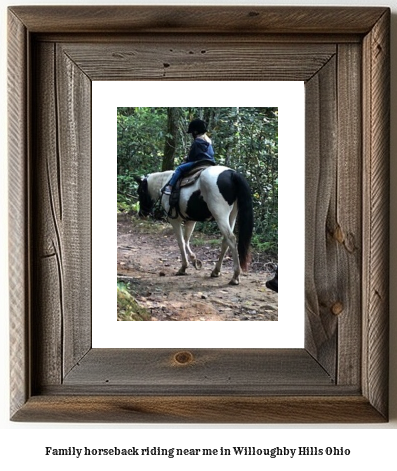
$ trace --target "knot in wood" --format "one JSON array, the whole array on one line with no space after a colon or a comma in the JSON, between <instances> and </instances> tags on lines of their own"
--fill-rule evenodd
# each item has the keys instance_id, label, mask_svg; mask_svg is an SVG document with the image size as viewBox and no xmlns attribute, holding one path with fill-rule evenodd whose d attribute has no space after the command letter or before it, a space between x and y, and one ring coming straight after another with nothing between
<instances>
[{"instance_id":1,"label":"knot in wood","mask_svg":"<svg viewBox=\"0 0 397 471\"><path fill-rule=\"evenodd\" d=\"M333 234L334 239L336 239L341 245L344 241L345 237L341 227L338 225L335 230Z\"/></svg>"},{"instance_id":2,"label":"knot in wood","mask_svg":"<svg viewBox=\"0 0 397 471\"><path fill-rule=\"evenodd\" d=\"M176 354L175 353L174 359L176 362L177 363L182 365L188 364L192 362L194 358L192 354L188 351L183 351Z\"/></svg>"},{"instance_id":3,"label":"knot in wood","mask_svg":"<svg viewBox=\"0 0 397 471\"><path fill-rule=\"evenodd\" d=\"M337 302L332 305L331 310L334 315L339 316L342 312L344 308L342 303L341 302Z\"/></svg>"}]
</instances>

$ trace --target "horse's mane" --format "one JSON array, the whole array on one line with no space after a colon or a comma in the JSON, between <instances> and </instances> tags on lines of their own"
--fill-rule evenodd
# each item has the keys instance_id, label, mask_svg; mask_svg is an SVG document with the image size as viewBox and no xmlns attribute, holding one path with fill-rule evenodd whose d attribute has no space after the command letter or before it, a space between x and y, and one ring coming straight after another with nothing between
<instances>
[{"instance_id":1,"label":"horse's mane","mask_svg":"<svg viewBox=\"0 0 397 471\"><path fill-rule=\"evenodd\" d=\"M148 175L148 186L149 192L157 195L158 193L161 189L169 180L174 171L170 170L169 171L159 172L155 172Z\"/></svg>"}]
</instances>

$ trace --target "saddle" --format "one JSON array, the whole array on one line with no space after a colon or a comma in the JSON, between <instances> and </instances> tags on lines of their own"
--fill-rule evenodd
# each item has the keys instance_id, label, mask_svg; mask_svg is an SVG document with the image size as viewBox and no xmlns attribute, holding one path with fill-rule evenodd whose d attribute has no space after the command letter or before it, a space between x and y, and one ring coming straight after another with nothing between
<instances>
[{"instance_id":1,"label":"saddle","mask_svg":"<svg viewBox=\"0 0 397 471\"><path fill-rule=\"evenodd\" d=\"M181 188L189 186L196 182L200 176L203 171L207 168L215 164L211 161L201 161L185 174L177 181L172 190L169 200L170 208L168 212L168 216L172 219L176 219L179 215L185 219L180 212L179 206L179 202L180 192Z\"/></svg>"}]
</instances>

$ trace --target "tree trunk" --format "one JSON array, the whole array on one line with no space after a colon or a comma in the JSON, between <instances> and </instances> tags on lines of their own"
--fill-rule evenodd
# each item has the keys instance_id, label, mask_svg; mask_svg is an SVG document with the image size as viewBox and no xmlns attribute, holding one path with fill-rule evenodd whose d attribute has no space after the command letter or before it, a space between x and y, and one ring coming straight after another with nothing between
<instances>
[{"instance_id":1,"label":"tree trunk","mask_svg":"<svg viewBox=\"0 0 397 471\"><path fill-rule=\"evenodd\" d=\"M178 108L173 107L171 108L167 108L167 132L165 141L163 161L162 164L162 171L171 170L174 168L174 164L176 147L176 142L178 126Z\"/></svg>"}]
</instances>

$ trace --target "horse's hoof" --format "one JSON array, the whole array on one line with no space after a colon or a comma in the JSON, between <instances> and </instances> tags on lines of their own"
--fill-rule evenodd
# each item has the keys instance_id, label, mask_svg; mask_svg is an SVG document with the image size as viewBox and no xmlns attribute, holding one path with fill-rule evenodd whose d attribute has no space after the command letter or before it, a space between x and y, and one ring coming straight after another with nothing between
<instances>
[{"instance_id":1,"label":"horse's hoof","mask_svg":"<svg viewBox=\"0 0 397 471\"><path fill-rule=\"evenodd\" d=\"M188 274L184 271L179 271L174 275L177 276L184 276Z\"/></svg>"},{"instance_id":2,"label":"horse's hoof","mask_svg":"<svg viewBox=\"0 0 397 471\"><path fill-rule=\"evenodd\" d=\"M215 278L220 276L221 274L221 273L214 270L214 271L211 272L211 277L214 277Z\"/></svg>"},{"instance_id":3,"label":"horse's hoof","mask_svg":"<svg viewBox=\"0 0 397 471\"><path fill-rule=\"evenodd\" d=\"M229 283L229 285L239 285L239 280L237 279L232 279Z\"/></svg>"},{"instance_id":4,"label":"horse's hoof","mask_svg":"<svg viewBox=\"0 0 397 471\"><path fill-rule=\"evenodd\" d=\"M200 270L202 268L202 264L201 260L196 259L192 262L195 269Z\"/></svg>"}]
</instances>

